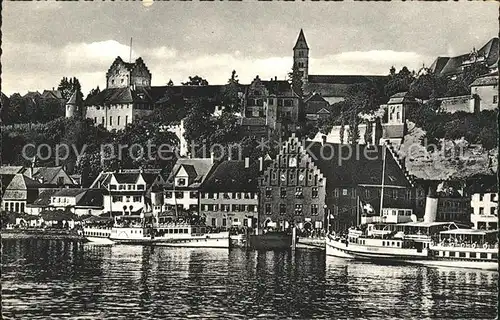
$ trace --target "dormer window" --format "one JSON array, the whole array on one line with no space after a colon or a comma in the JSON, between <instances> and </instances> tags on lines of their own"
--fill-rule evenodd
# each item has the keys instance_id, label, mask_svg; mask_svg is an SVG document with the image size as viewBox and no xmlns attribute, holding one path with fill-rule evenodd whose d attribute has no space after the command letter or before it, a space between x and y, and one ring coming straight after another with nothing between
<instances>
[{"instance_id":1,"label":"dormer window","mask_svg":"<svg viewBox=\"0 0 500 320\"><path fill-rule=\"evenodd\" d=\"M110 185L110 190L116 190L117 189L116 185Z\"/></svg>"},{"instance_id":2,"label":"dormer window","mask_svg":"<svg viewBox=\"0 0 500 320\"><path fill-rule=\"evenodd\" d=\"M184 178L178 178L177 181L177 185L180 186L185 186L186 184L186 179Z\"/></svg>"}]
</instances>

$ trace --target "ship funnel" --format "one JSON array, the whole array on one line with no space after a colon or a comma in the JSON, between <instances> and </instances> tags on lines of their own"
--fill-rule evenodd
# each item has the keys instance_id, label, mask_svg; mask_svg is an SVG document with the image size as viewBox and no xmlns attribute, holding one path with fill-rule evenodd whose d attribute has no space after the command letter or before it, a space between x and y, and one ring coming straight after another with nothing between
<instances>
[{"instance_id":1,"label":"ship funnel","mask_svg":"<svg viewBox=\"0 0 500 320\"><path fill-rule=\"evenodd\" d=\"M426 199L425 210L424 218L424 222L435 222L436 220L438 204L438 198L435 196L428 195Z\"/></svg>"}]
</instances>

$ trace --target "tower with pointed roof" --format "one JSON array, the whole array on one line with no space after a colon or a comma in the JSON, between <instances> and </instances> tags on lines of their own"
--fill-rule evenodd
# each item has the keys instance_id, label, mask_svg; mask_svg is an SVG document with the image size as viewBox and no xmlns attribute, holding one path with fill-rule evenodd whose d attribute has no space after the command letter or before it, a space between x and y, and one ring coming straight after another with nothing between
<instances>
[{"instance_id":1,"label":"tower with pointed roof","mask_svg":"<svg viewBox=\"0 0 500 320\"><path fill-rule=\"evenodd\" d=\"M70 98L66 103L65 110L65 116L66 118L79 117L83 116L83 98L82 94L79 90L75 90L75 91Z\"/></svg>"},{"instance_id":2,"label":"tower with pointed roof","mask_svg":"<svg viewBox=\"0 0 500 320\"><path fill-rule=\"evenodd\" d=\"M294 65L297 65L298 69L302 74L302 78L303 84L306 84L308 80L308 74L309 52L309 48L307 44L303 30L301 29L297 40L295 45L293 49L294 54L293 55L293 59Z\"/></svg>"}]
</instances>

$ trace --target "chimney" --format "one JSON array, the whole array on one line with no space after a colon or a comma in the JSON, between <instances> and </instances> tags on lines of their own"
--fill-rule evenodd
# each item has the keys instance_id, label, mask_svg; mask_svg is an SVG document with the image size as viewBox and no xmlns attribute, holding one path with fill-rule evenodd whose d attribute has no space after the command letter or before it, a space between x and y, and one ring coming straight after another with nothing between
<instances>
[{"instance_id":1,"label":"chimney","mask_svg":"<svg viewBox=\"0 0 500 320\"><path fill-rule=\"evenodd\" d=\"M214 157L215 159L214 153L212 150L210 153L210 158L212 165L214 162Z\"/></svg>"},{"instance_id":2,"label":"chimney","mask_svg":"<svg viewBox=\"0 0 500 320\"><path fill-rule=\"evenodd\" d=\"M259 157L259 171L262 172L263 170L263 157L261 157L263 156Z\"/></svg>"},{"instance_id":3,"label":"chimney","mask_svg":"<svg viewBox=\"0 0 500 320\"><path fill-rule=\"evenodd\" d=\"M322 135L322 144L323 146L326 142L326 135Z\"/></svg>"},{"instance_id":4,"label":"chimney","mask_svg":"<svg viewBox=\"0 0 500 320\"><path fill-rule=\"evenodd\" d=\"M277 81L277 76L275 76L275 81Z\"/></svg>"},{"instance_id":5,"label":"chimney","mask_svg":"<svg viewBox=\"0 0 500 320\"><path fill-rule=\"evenodd\" d=\"M245 157L245 168L249 168L249 157Z\"/></svg>"}]
</instances>

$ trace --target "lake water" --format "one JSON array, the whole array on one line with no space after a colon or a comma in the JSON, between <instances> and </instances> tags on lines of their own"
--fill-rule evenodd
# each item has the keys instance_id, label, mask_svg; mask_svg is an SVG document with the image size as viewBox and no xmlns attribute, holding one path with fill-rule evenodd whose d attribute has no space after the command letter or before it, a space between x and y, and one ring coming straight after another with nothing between
<instances>
[{"instance_id":1,"label":"lake water","mask_svg":"<svg viewBox=\"0 0 500 320\"><path fill-rule=\"evenodd\" d=\"M194 318L245 319L251 318L272 319L302 319L306 318L327 319L467 319L494 319L497 312L498 274L493 272L453 269L436 269L418 266L388 266L349 261L325 256L324 252L300 249L295 252L263 252L239 250L166 248L142 246L98 246L66 241L44 240L12 240L2 239L2 310L4 319L174 319Z\"/></svg>"}]
</instances>

